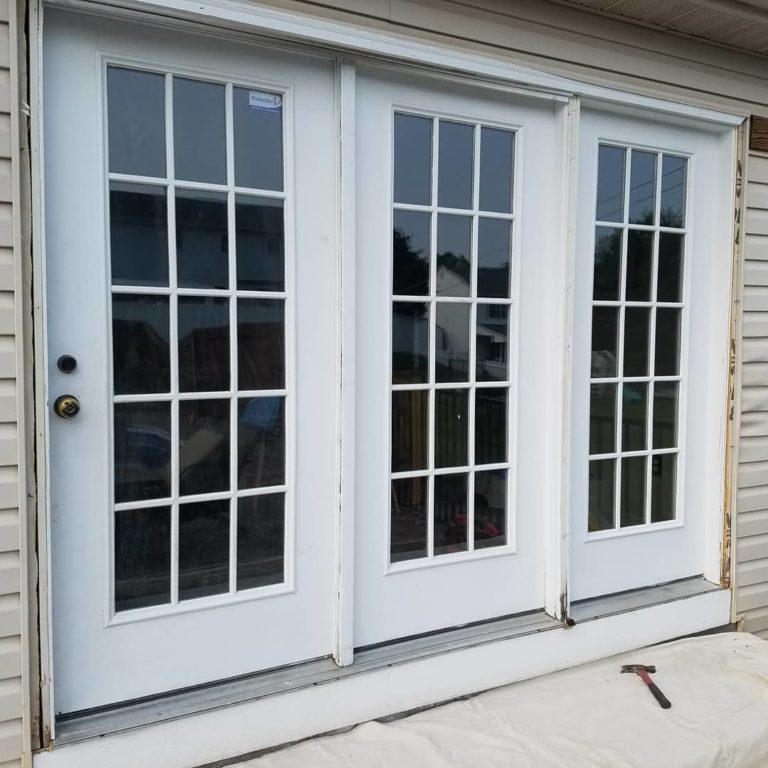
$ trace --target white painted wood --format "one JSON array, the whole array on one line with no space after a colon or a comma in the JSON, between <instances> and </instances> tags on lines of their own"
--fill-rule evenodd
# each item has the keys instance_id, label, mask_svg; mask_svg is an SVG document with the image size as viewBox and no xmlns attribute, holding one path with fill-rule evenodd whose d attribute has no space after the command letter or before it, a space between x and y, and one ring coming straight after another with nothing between
<instances>
[{"instance_id":1,"label":"white painted wood","mask_svg":"<svg viewBox=\"0 0 768 768\"><path fill-rule=\"evenodd\" d=\"M334 456L338 444L335 377L337 284L334 180L336 173L333 63L267 53L240 46L201 45L195 37L175 37L161 30L105 28L97 20L46 16L46 209L48 348L51 361L66 352L79 360L77 371L67 377L50 364L48 402L65 390L76 392L84 410L71 422L52 417L49 423L54 596L53 615L55 702L57 712L77 710L331 654L333 650L334 512L338 481ZM288 161L286 194L287 390L293 404L288 414L288 508L286 584L112 616L109 522L111 505L107 276L101 88L105 59L171 71L199 73L221 81L286 88L288 95L285 111ZM295 497L295 532L290 522L291 497ZM78 179L79 195L70 195L72 179ZM71 110L73 98L85 108ZM83 268L70 269L74 260Z\"/></svg>"}]
</instances>

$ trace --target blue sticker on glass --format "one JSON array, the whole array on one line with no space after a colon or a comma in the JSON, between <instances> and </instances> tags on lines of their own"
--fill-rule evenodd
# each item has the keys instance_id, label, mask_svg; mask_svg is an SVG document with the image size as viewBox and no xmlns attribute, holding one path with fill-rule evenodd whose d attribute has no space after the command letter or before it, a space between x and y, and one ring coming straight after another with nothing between
<instances>
[{"instance_id":1,"label":"blue sticker on glass","mask_svg":"<svg viewBox=\"0 0 768 768\"><path fill-rule=\"evenodd\" d=\"M249 108L258 110L279 113L282 108L282 96L278 94L258 91L249 91Z\"/></svg>"}]
</instances>

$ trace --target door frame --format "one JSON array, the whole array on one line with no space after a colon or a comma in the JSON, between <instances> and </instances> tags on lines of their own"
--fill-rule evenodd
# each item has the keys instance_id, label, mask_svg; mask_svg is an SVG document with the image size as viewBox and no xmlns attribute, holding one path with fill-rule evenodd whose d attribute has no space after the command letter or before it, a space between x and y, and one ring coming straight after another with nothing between
<instances>
[{"instance_id":1,"label":"door frame","mask_svg":"<svg viewBox=\"0 0 768 768\"><path fill-rule=\"evenodd\" d=\"M320 45L337 51L337 107L339 111L340 167L343 181L339 194L340 251L336 267L341 278L342 298L337 318L343 351L337 363L337 397L344 398L336 457L339 482L336 540L338 563L336 611L336 660L341 666L353 663L351 626L354 523L351 510L355 479L353 461L355 427L353 398L355 329L349 318L354 316L354 174L354 142L355 58L375 58L380 66L409 70L416 64L436 78L465 79L478 86L568 101L568 119L562 127L564 182L569 203L561 212L562 248L567 271L562 285L567 320L562 330L559 370L570 371L571 308L574 261L572 189L577 158L579 106L583 98L626 111L653 111L733 129L742 124L748 112L736 109L728 113L597 86L504 63L493 58L405 40L383 32L367 31L363 36L354 25L324 21L238 2L204 8L190 0L127 0L125 8L102 6L88 0L54 0L53 5L100 13L108 20L120 18L159 23L150 9L154 7L167 16L159 22L181 29L214 22L205 32L213 36L242 37L242 30L267 37L278 48ZM47 413L42 372L46 370L44 300L45 253L41 125L43 105L42 82L42 36L44 32L42 0L35 0L30 7L30 87L32 248L27 255L28 321L25 330L25 367L34 383L34 420L27 432L30 473L35 477L37 490L29 489L36 516L29 538L36 551L30 553L30 580L38 585L37 594L30 594L30 625L39 624L39 637L30 637L33 655L38 648L40 659L33 659L33 688L38 687L41 695L32 697L41 722L41 746L48 746L55 735L52 701L54 684L51 666L50 548L48 510L47 435L44 426ZM560 482L550 490L557 503L546 519L547 543L546 548L547 612L562 621L568 617L567 560L570 386L563 388L563 409L555 416L562 435ZM719 583L723 551L713 545L707 552L707 576ZM724 519L708 520L708 526L720 536Z\"/></svg>"}]
</instances>

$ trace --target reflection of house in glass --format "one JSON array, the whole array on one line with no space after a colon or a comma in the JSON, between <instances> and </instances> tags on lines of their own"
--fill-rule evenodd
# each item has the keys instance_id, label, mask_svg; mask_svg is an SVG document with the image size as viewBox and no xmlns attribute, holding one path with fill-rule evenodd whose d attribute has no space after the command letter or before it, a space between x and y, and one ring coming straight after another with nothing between
<instances>
[{"instance_id":1,"label":"reflection of house in glass","mask_svg":"<svg viewBox=\"0 0 768 768\"><path fill-rule=\"evenodd\" d=\"M477 364L477 380L506 380L508 376L507 348L508 342L509 306L500 304L478 304L476 326Z\"/></svg>"}]
</instances>

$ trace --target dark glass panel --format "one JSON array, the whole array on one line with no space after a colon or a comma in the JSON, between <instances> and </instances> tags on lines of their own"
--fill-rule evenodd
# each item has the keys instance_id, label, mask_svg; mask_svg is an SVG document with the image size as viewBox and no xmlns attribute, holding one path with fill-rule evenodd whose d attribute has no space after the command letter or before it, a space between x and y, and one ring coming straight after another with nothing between
<instances>
[{"instance_id":1,"label":"dark glass panel","mask_svg":"<svg viewBox=\"0 0 768 768\"><path fill-rule=\"evenodd\" d=\"M470 296L470 272L472 237L472 217L438 214L436 294L440 296Z\"/></svg>"},{"instance_id":2,"label":"dark glass panel","mask_svg":"<svg viewBox=\"0 0 768 768\"><path fill-rule=\"evenodd\" d=\"M428 392L423 390L414 391L396 391L392 393L392 472L426 469L427 465L428 445Z\"/></svg>"},{"instance_id":3,"label":"dark glass panel","mask_svg":"<svg viewBox=\"0 0 768 768\"><path fill-rule=\"evenodd\" d=\"M429 371L428 367L429 357L429 304L418 302L393 302L392 331L392 379L394 384L423 383L428 381Z\"/></svg>"},{"instance_id":4,"label":"dark glass panel","mask_svg":"<svg viewBox=\"0 0 768 768\"><path fill-rule=\"evenodd\" d=\"M468 390L435 390L435 466L439 468L443 467L464 466L468 463Z\"/></svg>"},{"instance_id":5,"label":"dark glass panel","mask_svg":"<svg viewBox=\"0 0 768 768\"><path fill-rule=\"evenodd\" d=\"M171 516L170 507L152 508L115 511L115 612L123 611L168 603L171 599L170 591L171 573L170 553L171 547Z\"/></svg>"},{"instance_id":6,"label":"dark glass panel","mask_svg":"<svg viewBox=\"0 0 768 768\"><path fill-rule=\"evenodd\" d=\"M474 549L481 549L499 546L507 545L507 499L508 493L507 482L508 472L506 469L480 471L475 473L474 518Z\"/></svg>"},{"instance_id":7,"label":"dark glass panel","mask_svg":"<svg viewBox=\"0 0 768 768\"><path fill-rule=\"evenodd\" d=\"M397 210L393 211L393 294L398 295L429 295L430 238L431 214L423 212Z\"/></svg>"},{"instance_id":8,"label":"dark glass panel","mask_svg":"<svg viewBox=\"0 0 768 768\"><path fill-rule=\"evenodd\" d=\"M184 504L179 505L179 597L180 601L211 595L225 593L229 591L229 529L230 501L226 499Z\"/></svg>"},{"instance_id":9,"label":"dark glass panel","mask_svg":"<svg viewBox=\"0 0 768 768\"><path fill-rule=\"evenodd\" d=\"M680 363L680 323L681 311L678 309L658 308L656 312L656 332L655 365L654 374L657 376L678 375Z\"/></svg>"},{"instance_id":10,"label":"dark glass panel","mask_svg":"<svg viewBox=\"0 0 768 768\"><path fill-rule=\"evenodd\" d=\"M663 155L662 162L662 177L660 223L663 226L682 228L685 224L686 189L687 181L687 159L669 155Z\"/></svg>"},{"instance_id":11,"label":"dark glass panel","mask_svg":"<svg viewBox=\"0 0 768 768\"><path fill-rule=\"evenodd\" d=\"M626 295L626 301L649 301L651 297L651 291L653 255L653 240L654 236L652 232L633 230L629 230L627 248Z\"/></svg>"},{"instance_id":12,"label":"dark glass panel","mask_svg":"<svg viewBox=\"0 0 768 768\"><path fill-rule=\"evenodd\" d=\"M282 583L285 579L284 573L285 525L285 494L266 494L238 499L237 544L237 587L238 591Z\"/></svg>"},{"instance_id":13,"label":"dark glass panel","mask_svg":"<svg viewBox=\"0 0 768 768\"><path fill-rule=\"evenodd\" d=\"M437 382L468 381L469 372L470 344L469 340L470 328L470 304L444 303L437 302L436 307L436 346L435 377Z\"/></svg>"},{"instance_id":14,"label":"dark glass panel","mask_svg":"<svg viewBox=\"0 0 768 768\"><path fill-rule=\"evenodd\" d=\"M279 191L283 189L283 128L282 123L283 95L235 87L233 87L233 98L234 156L235 184L241 187Z\"/></svg>"},{"instance_id":15,"label":"dark glass panel","mask_svg":"<svg viewBox=\"0 0 768 768\"><path fill-rule=\"evenodd\" d=\"M658 267L657 300L661 302L682 302L683 265L684 253L684 235L680 235L662 232L659 236L659 252Z\"/></svg>"},{"instance_id":16,"label":"dark glass panel","mask_svg":"<svg viewBox=\"0 0 768 768\"><path fill-rule=\"evenodd\" d=\"M591 374L592 378L609 378L617 375L618 324L618 309L613 307L599 307L593 307L592 318L592 325Z\"/></svg>"},{"instance_id":17,"label":"dark glass panel","mask_svg":"<svg viewBox=\"0 0 768 768\"><path fill-rule=\"evenodd\" d=\"M176 190L176 252L178 285L182 287L225 289L229 287L227 194L193 190Z\"/></svg>"},{"instance_id":18,"label":"dark glass panel","mask_svg":"<svg viewBox=\"0 0 768 768\"><path fill-rule=\"evenodd\" d=\"M439 124L438 200L438 204L443 207L468 209L472 208L474 147L474 125L442 120Z\"/></svg>"},{"instance_id":19,"label":"dark glass panel","mask_svg":"<svg viewBox=\"0 0 768 768\"><path fill-rule=\"evenodd\" d=\"M593 299L598 300L619 300L619 285L621 269L622 230L608 227L597 227L595 235L594 275L593 280Z\"/></svg>"},{"instance_id":20,"label":"dark glass panel","mask_svg":"<svg viewBox=\"0 0 768 768\"><path fill-rule=\"evenodd\" d=\"M512 213L514 156L514 132L488 127L482 127L481 132L479 207L482 211L506 213Z\"/></svg>"},{"instance_id":21,"label":"dark glass panel","mask_svg":"<svg viewBox=\"0 0 768 768\"><path fill-rule=\"evenodd\" d=\"M179 296L178 304L179 389L183 392L227 391L230 387L229 330L229 299L225 298L194 296Z\"/></svg>"},{"instance_id":22,"label":"dark glass panel","mask_svg":"<svg viewBox=\"0 0 768 768\"><path fill-rule=\"evenodd\" d=\"M434 479L434 554L438 555L466 551L468 546L467 535L468 513L467 515L468 479L468 474L453 474L449 475L437 475Z\"/></svg>"},{"instance_id":23,"label":"dark glass panel","mask_svg":"<svg viewBox=\"0 0 768 768\"><path fill-rule=\"evenodd\" d=\"M236 226L237 284L238 290L271 291L283 291L285 287L285 255L283 201L274 199L237 195L235 208Z\"/></svg>"},{"instance_id":24,"label":"dark glass panel","mask_svg":"<svg viewBox=\"0 0 768 768\"><path fill-rule=\"evenodd\" d=\"M649 329L650 309L642 307L626 307L625 312L624 343L624 355L623 368L624 376L646 376L649 372Z\"/></svg>"},{"instance_id":25,"label":"dark glass panel","mask_svg":"<svg viewBox=\"0 0 768 768\"><path fill-rule=\"evenodd\" d=\"M626 150L622 148L608 145L600 145L599 150L597 188L596 218L598 221L615 222L623 222L624 198L624 179Z\"/></svg>"},{"instance_id":26,"label":"dark glass panel","mask_svg":"<svg viewBox=\"0 0 768 768\"><path fill-rule=\"evenodd\" d=\"M655 223L656 170L657 160L657 154L633 150L631 158L630 192L629 211L629 222L650 225Z\"/></svg>"},{"instance_id":27,"label":"dark glass panel","mask_svg":"<svg viewBox=\"0 0 768 768\"><path fill-rule=\"evenodd\" d=\"M251 488L285 484L285 397L271 396L269 397L245 398L238 400L238 489Z\"/></svg>"},{"instance_id":28,"label":"dark glass panel","mask_svg":"<svg viewBox=\"0 0 768 768\"><path fill-rule=\"evenodd\" d=\"M165 402L149 403L118 403L114 405L114 494L116 503L166 497L170 496L171 427L170 403Z\"/></svg>"},{"instance_id":29,"label":"dark glass panel","mask_svg":"<svg viewBox=\"0 0 768 768\"><path fill-rule=\"evenodd\" d=\"M507 441L508 411L508 388L480 388L475 391L475 465L506 462L508 460Z\"/></svg>"},{"instance_id":30,"label":"dark glass panel","mask_svg":"<svg viewBox=\"0 0 768 768\"><path fill-rule=\"evenodd\" d=\"M427 479L422 477L391 480L391 489L390 563L427 557L427 530L428 502Z\"/></svg>"},{"instance_id":31,"label":"dark glass panel","mask_svg":"<svg viewBox=\"0 0 768 768\"><path fill-rule=\"evenodd\" d=\"M609 453L616 451L616 384L592 384L591 388L590 405L590 438L589 449L590 455Z\"/></svg>"},{"instance_id":32,"label":"dark glass panel","mask_svg":"<svg viewBox=\"0 0 768 768\"><path fill-rule=\"evenodd\" d=\"M429 205L431 201L432 163L432 119L423 117L396 113L394 119L394 202L399 203Z\"/></svg>"},{"instance_id":33,"label":"dark glass panel","mask_svg":"<svg viewBox=\"0 0 768 768\"><path fill-rule=\"evenodd\" d=\"M512 244L512 222L500 219L480 218L478 226L478 253L477 296L485 298L509 298L511 289L510 282L510 264Z\"/></svg>"},{"instance_id":34,"label":"dark glass panel","mask_svg":"<svg viewBox=\"0 0 768 768\"><path fill-rule=\"evenodd\" d=\"M477 304L476 335L476 381L508 380L509 376L508 340L509 334L509 306L498 304Z\"/></svg>"},{"instance_id":35,"label":"dark glass panel","mask_svg":"<svg viewBox=\"0 0 768 768\"><path fill-rule=\"evenodd\" d=\"M170 389L169 312L169 297L126 294L112 294L112 324L114 392L118 395L125 394L167 393Z\"/></svg>"},{"instance_id":36,"label":"dark glass panel","mask_svg":"<svg viewBox=\"0 0 768 768\"><path fill-rule=\"evenodd\" d=\"M145 176L166 177L165 96L165 75L110 66L107 70L109 164L109 172Z\"/></svg>"},{"instance_id":37,"label":"dark glass panel","mask_svg":"<svg viewBox=\"0 0 768 768\"><path fill-rule=\"evenodd\" d=\"M609 459L589 461L589 497L588 528L589 532L605 530L614 528L615 472L616 459Z\"/></svg>"},{"instance_id":38,"label":"dark glass panel","mask_svg":"<svg viewBox=\"0 0 768 768\"><path fill-rule=\"evenodd\" d=\"M227 491L230 487L230 400L210 400L180 401L179 406L179 489L180 495L189 495Z\"/></svg>"},{"instance_id":39,"label":"dark glass panel","mask_svg":"<svg viewBox=\"0 0 768 768\"><path fill-rule=\"evenodd\" d=\"M622 423L622 451L636 451L645 449L647 442L647 431L648 387L647 383L624 383L623 388Z\"/></svg>"},{"instance_id":40,"label":"dark glass panel","mask_svg":"<svg viewBox=\"0 0 768 768\"><path fill-rule=\"evenodd\" d=\"M241 391L254 390L283 389L285 384L285 302L281 299L251 299L239 298L237 303L238 333L238 387Z\"/></svg>"},{"instance_id":41,"label":"dark glass panel","mask_svg":"<svg viewBox=\"0 0 768 768\"><path fill-rule=\"evenodd\" d=\"M678 396L679 382L655 382L654 387L653 420L653 448L670 448L677 447Z\"/></svg>"},{"instance_id":42,"label":"dark glass panel","mask_svg":"<svg viewBox=\"0 0 768 768\"><path fill-rule=\"evenodd\" d=\"M652 456L651 499L651 522L656 523L676 519L677 467L678 455L673 453Z\"/></svg>"},{"instance_id":43,"label":"dark glass panel","mask_svg":"<svg viewBox=\"0 0 768 768\"><path fill-rule=\"evenodd\" d=\"M182 78L174 76L173 87L175 178L182 180L223 184L227 182L226 173L225 85Z\"/></svg>"},{"instance_id":44,"label":"dark glass panel","mask_svg":"<svg viewBox=\"0 0 768 768\"><path fill-rule=\"evenodd\" d=\"M647 456L639 456L622 458L621 493L621 526L625 527L645 524L646 465Z\"/></svg>"},{"instance_id":45,"label":"dark glass panel","mask_svg":"<svg viewBox=\"0 0 768 768\"><path fill-rule=\"evenodd\" d=\"M110 230L111 276L113 285L139 285L168 286L168 255L167 202L167 192L165 187L110 182Z\"/></svg>"}]
</instances>

